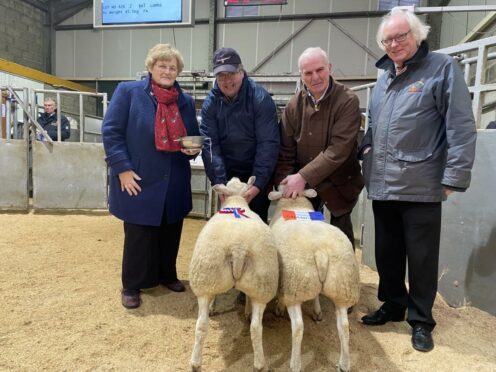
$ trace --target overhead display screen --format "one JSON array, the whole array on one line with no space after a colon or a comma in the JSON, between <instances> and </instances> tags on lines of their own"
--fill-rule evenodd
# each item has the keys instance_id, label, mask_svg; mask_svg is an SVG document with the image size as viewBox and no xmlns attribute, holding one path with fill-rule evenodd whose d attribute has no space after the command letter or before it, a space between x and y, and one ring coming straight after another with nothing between
<instances>
[{"instance_id":1,"label":"overhead display screen","mask_svg":"<svg viewBox=\"0 0 496 372\"><path fill-rule=\"evenodd\" d=\"M170 26L193 25L193 0L94 0L94 28L115 27L137 27Z\"/></svg>"},{"instance_id":2,"label":"overhead display screen","mask_svg":"<svg viewBox=\"0 0 496 372\"><path fill-rule=\"evenodd\" d=\"M181 22L182 18L181 13L181 0L155 1L142 1L102 0L102 25L129 23L172 22Z\"/></svg>"},{"instance_id":3,"label":"overhead display screen","mask_svg":"<svg viewBox=\"0 0 496 372\"><path fill-rule=\"evenodd\" d=\"M287 0L225 0L224 2L225 6L240 6L259 5L282 5L287 4Z\"/></svg>"}]
</instances>

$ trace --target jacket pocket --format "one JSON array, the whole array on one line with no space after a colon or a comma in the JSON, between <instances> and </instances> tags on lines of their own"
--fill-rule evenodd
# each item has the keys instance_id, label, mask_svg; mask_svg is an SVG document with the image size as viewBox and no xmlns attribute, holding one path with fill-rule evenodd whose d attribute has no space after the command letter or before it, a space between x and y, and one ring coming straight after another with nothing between
<instances>
[{"instance_id":1,"label":"jacket pocket","mask_svg":"<svg viewBox=\"0 0 496 372\"><path fill-rule=\"evenodd\" d=\"M431 151L423 149L410 150L392 149L390 153L392 157L400 161L409 162L419 162L424 161L432 157L433 153Z\"/></svg>"},{"instance_id":2,"label":"jacket pocket","mask_svg":"<svg viewBox=\"0 0 496 372\"><path fill-rule=\"evenodd\" d=\"M444 157L440 154L435 154L429 149L406 150L402 149L393 149L388 154L384 178L386 184L387 192L391 191L398 195L408 195L410 198L415 196L419 201L423 197L427 196L438 195L438 191L443 173L443 161Z\"/></svg>"},{"instance_id":3,"label":"jacket pocket","mask_svg":"<svg viewBox=\"0 0 496 372\"><path fill-rule=\"evenodd\" d=\"M364 185L363 179L359 163L354 157L351 162L340 168L335 174L331 175L329 185L331 188L338 192L341 197L348 202L354 202L361 191Z\"/></svg>"}]
</instances>

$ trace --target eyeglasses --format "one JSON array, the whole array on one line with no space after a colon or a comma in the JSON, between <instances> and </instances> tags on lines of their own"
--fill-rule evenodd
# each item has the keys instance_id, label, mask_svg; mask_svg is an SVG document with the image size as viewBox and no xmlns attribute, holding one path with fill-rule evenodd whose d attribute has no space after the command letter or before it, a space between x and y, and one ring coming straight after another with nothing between
<instances>
[{"instance_id":1,"label":"eyeglasses","mask_svg":"<svg viewBox=\"0 0 496 372\"><path fill-rule=\"evenodd\" d=\"M381 40L381 44L388 47L392 45L393 41L395 41L398 43L405 41L408 35L411 31L410 29L408 32L400 34L392 38Z\"/></svg>"},{"instance_id":2,"label":"eyeglasses","mask_svg":"<svg viewBox=\"0 0 496 372\"><path fill-rule=\"evenodd\" d=\"M173 66L170 66L162 64L156 64L157 68L161 71L172 73L177 73L177 67Z\"/></svg>"},{"instance_id":3,"label":"eyeglasses","mask_svg":"<svg viewBox=\"0 0 496 372\"><path fill-rule=\"evenodd\" d=\"M235 76L235 75L239 73L239 71L235 72L223 72L216 75L216 79L220 81L224 81L233 79Z\"/></svg>"}]
</instances>

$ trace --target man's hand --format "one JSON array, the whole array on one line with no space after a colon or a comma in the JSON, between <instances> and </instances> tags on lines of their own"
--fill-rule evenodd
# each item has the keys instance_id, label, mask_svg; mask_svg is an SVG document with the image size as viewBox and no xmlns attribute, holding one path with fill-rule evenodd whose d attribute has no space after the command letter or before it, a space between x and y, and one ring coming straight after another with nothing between
<instances>
[{"instance_id":1,"label":"man's hand","mask_svg":"<svg viewBox=\"0 0 496 372\"><path fill-rule=\"evenodd\" d=\"M248 204L260 193L260 189L256 186L254 186L252 185L243 195Z\"/></svg>"},{"instance_id":2,"label":"man's hand","mask_svg":"<svg viewBox=\"0 0 496 372\"><path fill-rule=\"evenodd\" d=\"M446 197L447 197L454 192L454 190L444 187L443 188L443 192Z\"/></svg>"},{"instance_id":3,"label":"man's hand","mask_svg":"<svg viewBox=\"0 0 496 372\"><path fill-rule=\"evenodd\" d=\"M283 193L283 197L290 198L294 199L302 195L306 184L306 180L298 173L287 176L280 184L285 185Z\"/></svg>"},{"instance_id":4,"label":"man's hand","mask_svg":"<svg viewBox=\"0 0 496 372\"><path fill-rule=\"evenodd\" d=\"M119 176L118 174L119 178L122 192L126 191L130 196L134 195L136 196L140 191L141 193L141 188L137 182L138 181L142 179L133 171L131 170L120 173Z\"/></svg>"}]
</instances>

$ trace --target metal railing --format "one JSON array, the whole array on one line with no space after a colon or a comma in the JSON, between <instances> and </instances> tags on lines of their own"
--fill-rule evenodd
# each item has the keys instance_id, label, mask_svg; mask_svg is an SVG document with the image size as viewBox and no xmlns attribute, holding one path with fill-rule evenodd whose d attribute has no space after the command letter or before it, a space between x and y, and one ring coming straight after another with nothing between
<instances>
[{"instance_id":1,"label":"metal railing","mask_svg":"<svg viewBox=\"0 0 496 372\"><path fill-rule=\"evenodd\" d=\"M71 96L77 96L79 101L79 142L84 142L85 123L84 104L84 97L102 97L103 115L104 116L107 110L107 93L93 93L77 91L68 91L40 89L33 89L31 92L31 102L37 102L36 95L39 94L43 94L51 96L54 96L60 108L61 97L62 95ZM59 141L61 137L61 118L63 109L57 109L57 137ZM32 107L32 112L33 116L36 116L38 110L37 105L33 104Z\"/></svg>"},{"instance_id":2,"label":"metal railing","mask_svg":"<svg viewBox=\"0 0 496 372\"><path fill-rule=\"evenodd\" d=\"M84 142L85 119L84 108L84 97L102 98L103 114L104 116L107 109L107 93L92 93L76 91L56 90L41 89L15 88L11 86L0 86L0 90L5 100L5 116L6 120L5 137L7 141L14 139L28 138L29 130L32 129L43 135L45 141L49 143L54 142L42 127L38 124L37 119L38 115L37 94L45 94L55 97L59 108L57 111L57 140L61 141L61 116L63 111L60 107L60 105L62 95L77 96L79 101L79 125L80 129L79 138L79 142ZM23 117L22 124L23 132L22 137L19 132L18 107L20 107ZM0 136L4 136L1 132Z\"/></svg>"},{"instance_id":3,"label":"metal railing","mask_svg":"<svg viewBox=\"0 0 496 372\"><path fill-rule=\"evenodd\" d=\"M481 130L482 107L482 95L489 92L496 91L496 83L486 83L486 77L485 73L487 65L487 60L496 59L496 53L489 53L489 48L496 45L496 37L490 37L438 50L436 52L450 55L457 59L464 71L464 77L470 92L473 96L472 103L472 108L477 128ZM367 94L366 111L366 118L365 131L368 126L368 116L370 95L375 83L361 85L350 88L355 91L361 91L366 90ZM471 75L471 69L475 64L475 77Z\"/></svg>"},{"instance_id":4,"label":"metal railing","mask_svg":"<svg viewBox=\"0 0 496 372\"><path fill-rule=\"evenodd\" d=\"M21 104L28 95L28 88L13 88L9 86L0 86L0 94L5 101L5 104L2 103L5 115L0 115L5 117L5 128L2 127L2 133L0 133L0 137L5 137L8 143L12 139L19 139L23 137L19 132L17 113L16 107L18 103ZM26 123L29 118L25 114L22 121Z\"/></svg>"}]
</instances>

